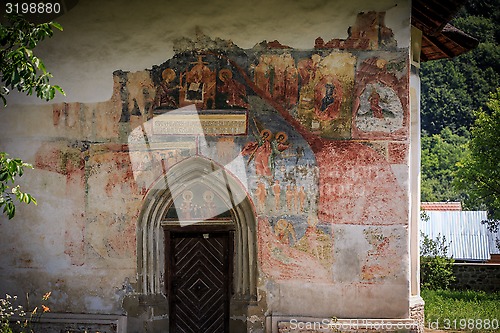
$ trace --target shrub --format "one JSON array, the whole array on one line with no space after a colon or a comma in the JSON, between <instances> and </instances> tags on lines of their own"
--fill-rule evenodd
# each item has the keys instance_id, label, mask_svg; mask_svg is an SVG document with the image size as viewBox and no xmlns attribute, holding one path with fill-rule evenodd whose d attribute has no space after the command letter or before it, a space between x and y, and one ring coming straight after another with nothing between
<instances>
[{"instance_id":1,"label":"shrub","mask_svg":"<svg viewBox=\"0 0 500 333\"><path fill-rule=\"evenodd\" d=\"M435 240L422 233L421 235L422 239L420 253L420 279L422 287L434 290L441 289L448 289L451 283L455 281L455 277L453 271L453 267L454 259L447 257L448 249L446 238L439 235Z\"/></svg>"}]
</instances>

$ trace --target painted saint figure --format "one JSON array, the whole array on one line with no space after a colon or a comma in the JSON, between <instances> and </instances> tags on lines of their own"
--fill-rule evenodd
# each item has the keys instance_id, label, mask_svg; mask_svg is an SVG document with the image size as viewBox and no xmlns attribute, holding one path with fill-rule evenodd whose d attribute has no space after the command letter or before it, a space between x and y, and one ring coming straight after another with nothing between
<instances>
[{"instance_id":1,"label":"painted saint figure","mask_svg":"<svg viewBox=\"0 0 500 333\"><path fill-rule=\"evenodd\" d=\"M214 193L211 191L206 190L203 194L204 203L202 207L203 211L203 215L204 219L208 219L213 218L217 215L217 211L216 206L214 202Z\"/></svg>"},{"instance_id":2,"label":"painted saint figure","mask_svg":"<svg viewBox=\"0 0 500 333\"><path fill-rule=\"evenodd\" d=\"M297 241L295 229L293 225L285 219L281 219L276 222L276 224L274 228L275 233L279 241L283 244L290 244L290 239L292 239L294 243L294 245Z\"/></svg>"},{"instance_id":3,"label":"painted saint figure","mask_svg":"<svg viewBox=\"0 0 500 333\"><path fill-rule=\"evenodd\" d=\"M326 84L325 87L326 90L325 95L322 99L321 101L321 105L320 109L322 113L323 112L327 109L330 104L334 103L335 99L334 92L334 85L330 84Z\"/></svg>"},{"instance_id":4,"label":"painted saint figure","mask_svg":"<svg viewBox=\"0 0 500 333\"><path fill-rule=\"evenodd\" d=\"M182 214L181 219L186 220L191 220L193 217L194 205L192 202L193 197L193 193L191 191L187 190L182 193L183 202L182 203L180 207L180 210Z\"/></svg>"},{"instance_id":5,"label":"painted saint figure","mask_svg":"<svg viewBox=\"0 0 500 333\"><path fill-rule=\"evenodd\" d=\"M294 211L295 213L299 213L299 193L297 189L297 185L294 185L293 188L293 193L294 207Z\"/></svg>"},{"instance_id":6,"label":"painted saint figure","mask_svg":"<svg viewBox=\"0 0 500 333\"><path fill-rule=\"evenodd\" d=\"M298 191L299 205L299 210L300 212L304 212L305 206L306 194L304 188L304 186L301 186L299 192Z\"/></svg>"},{"instance_id":7,"label":"painted saint figure","mask_svg":"<svg viewBox=\"0 0 500 333\"><path fill-rule=\"evenodd\" d=\"M382 119L384 118L383 111L382 107L379 104L380 100L380 96L375 89L373 89L370 95L369 100L370 104L370 108L373 113L373 116L376 118Z\"/></svg>"},{"instance_id":8,"label":"painted saint figure","mask_svg":"<svg viewBox=\"0 0 500 333\"><path fill-rule=\"evenodd\" d=\"M267 194L267 192L265 184L261 182L259 182L257 186L255 196L256 194L258 206L258 211L261 213L265 211L265 206Z\"/></svg>"},{"instance_id":9,"label":"painted saint figure","mask_svg":"<svg viewBox=\"0 0 500 333\"><path fill-rule=\"evenodd\" d=\"M199 107L205 109L215 109L215 103L216 73L206 66L208 63L203 61L203 56L199 55L197 61L190 63L194 65L188 72L187 70L180 76L180 106L186 106L194 103Z\"/></svg>"},{"instance_id":10,"label":"painted saint figure","mask_svg":"<svg viewBox=\"0 0 500 333\"><path fill-rule=\"evenodd\" d=\"M289 54L287 58L288 60L288 65L285 72L285 108L289 109L296 105L298 100L299 78L298 70L295 65L295 62Z\"/></svg>"},{"instance_id":11,"label":"painted saint figure","mask_svg":"<svg viewBox=\"0 0 500 333\"><path fill-rule=\"evenodd\" d=\"M272 151L270 157L270 164L271 170L274 176L274 169L276 156L280 154L289 147L287 134L283 132L279 132L275 134L275 139L271 141L271 145Z\"/></svg>"},{"instance_id":12,"label":"painted saint figure","mask_svg":"<svg viewBox=\"0 0 500 333\"><path fill-rule=\"evenodd\" d=\"M257 139L257 141L250 142L245 145L242 151L242 155L250 155L247 164L254 160L256 172L257 175L267 176L271 175L270 163L271 147L270 143L272 135L271 131L267 129L261 131L260 135Z\"/></svg>"},{"instance_id":13,"label":"painted saint figure","mask_svg":"<svg viewBox=\"0 0 500 333\"><path fill-rule=\"evenodd\" d=\"M316 116L320 119L324 120L328 119L330 120L338 118L340 114L340 108L342 97L342 87L338 79L331 75L324 75L318 83L314 88L314 97L315 101L314 106Z\"/></svg>"},{"instance_id":14,"label":"painted saint figure","mask_svg":"<svg viewBox=\"0 0 500 333\"><path fill-rule=\"evenodd\" d=\"M228 137L221 137L218 141L216 145L217 156L218 158L219 163L226 164L230 162L234 159L237 154L236 152L235 154L235 146L234 137L226 136Z\"/></svg>"},{"instance_id":15,"label":"painted saint figure","mask_svg":"<svg viewBox=\"0 0 500 333\"><path fill-rule=\"evenodd\" d=\"M226 103L232 107L236 106L246 108L249 106L246 100L246 87L241 83L233 79L233 73L228 69L222 69L219 73L219 77L223 84L220 88L220 92L226 94Z\"/></svg>"},{"instance_id":16,"label":"painted saint figure","mask_svg":"<svg viewBox=\"0 0 500 333\"><path fill-rule=\"evenodd\" d=\"M319 260L324 258L323 248L321 243L318 239L318 235L317 226L318 221L317 217L313 216L309 216L307 221L308 225L306 229L304 237L308 244L309 249L316 257Z\"/></svg>"},{"instance_id":17,"label":"painted saint figure","mask_svg":"<svg viewBox=\"0 0 500 333\"><path fill-rule=\"evenodd\" d=\"M274 228L274 233L267 218L259 218L258 227L259 235L258 240L259 258L264 275L270 276L277 280L292 280L322 282L331 282L331 274L313 255L297 249L289 244L292 236L295 231L292 225L284 219L277 222Z\"/></svg>"},{"instance_id":18,"label":"painted saint figure","mask_svg":"<svg viewBox=\"0 0 500 333\"><path fill-rule=\"evenodd\" d=\"M173 84L176 75L173 69L167 68L162 72L162 76L163 80L156 89L156 93L154 101L154 109L174 109L178 108L177 98L179 86Z\"/></svg>"},{"instance_id":19,"label":"painted saint figure","mask_svg":"<svg viewBox=\"0 0 500 333\"><path fill-rule=\"evenodd\" d=\"M319 70L321 58L321 56L317 54L313 54L310 59L305 59L301 60L298 64L298 72L300 76L301 80L301 85L299 102L298 107L298 113L299 117L305 117L314 110L314 89L321 77L321 74Z\"/></svg>"},{"instance_id":20,"label":"painted saint figure","mask_svg":"<svg viewBox=\"0 0 500 333\"><path fill-rule=\"evenodd\" d=\"M262 55L260 58L259 63L255 68L254 73L254 81L257 86L261 89L264 94L270 94L270 73L269 75L270 69L270 61L271 61L270 57L266 55Z\"/></svg>"}]
</instances>

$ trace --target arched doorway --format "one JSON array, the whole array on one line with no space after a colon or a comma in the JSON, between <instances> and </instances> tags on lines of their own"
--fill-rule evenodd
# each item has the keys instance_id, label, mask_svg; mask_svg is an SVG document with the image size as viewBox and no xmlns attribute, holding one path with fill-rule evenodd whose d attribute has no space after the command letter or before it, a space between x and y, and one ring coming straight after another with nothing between
<instances>
[{"instance_id":1,"label":"arched doorway","mask_svg":"<svg viewBox=\"0 0 500 333\"><path fill-rule=\"evenodd\" d=\"M255 213L251 202L241 183L223 168L212 161L196 155L172 167L154 186L147 194L139 219L137 232L138 286L142 295L147 296L163 295L167 297L170 326L180 318L174 317L179 313L177 305L187 300L185 294L190 292L192 297L204 300L202 293L210 288L221 288L222 297L228 300L222 305L227 326L233 331L233 327L241 327L247 323L228 320L229 316L233 318L246 318L248 305L257 299L257 250ZM222 261L220 267L215 267L216 261L209 264L215 271L219 270L223 277L224 285L210 286L201 279L203 274L214 277L215 272L208 273L199 267L192 268L194 264L205 265L209 262L197 260L200 256ZM199 275L191 279L192 285L185 285L186 290L176 290L178 279L186 280L185 274Z\"/></svg>"}]
</instances>

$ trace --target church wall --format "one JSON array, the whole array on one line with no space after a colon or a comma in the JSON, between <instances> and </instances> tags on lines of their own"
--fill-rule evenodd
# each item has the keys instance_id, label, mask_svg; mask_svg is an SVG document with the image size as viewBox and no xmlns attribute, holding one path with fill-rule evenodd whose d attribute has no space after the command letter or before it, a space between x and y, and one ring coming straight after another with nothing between
<instances>
[{"instance_id":1,"label":"church wall","mask_svg":"<svg viewBox=\"0 0 500 333\"><path fill-rule=\"evenodd\" d=\"M142 251L138 224L146 199L156 185L172 169L193 157L201 157L226 170L246 194L252 205L256 223L258 283L257 299L247 311L248 328L263 333L269 317L292 318L408 318L410 293L408 224L409 220L409 1L353 2L349 4L279 2L247 8L249 2L238 2L242 7L233 13L233 6L200 5L190 12L186 3L154 4L171 15L152 15L155 10L127 5L119 10L119 1L112 1L93 13L89 3L82 3L59 20L66 29L40 48L48 56L47 66L69 95L47 104L13 95L13 104L6 109L0 127L0 148L34 165L19 181L39 201L38 206L19 206L14 221L1 220L0 292L22 295L28 292L36 297L52 290L49 304L53 312L126 315L153 323L168 318L164 306L151 306L152 315L139 304L142 293L138 276L138 251ZM185 190L177 199L178 215L181 220L212 217L201 206L192 205ZM269 17L268 9L285 8L285 17ZM137 20L131 20L129 8L137 9ZM150 14L152 24L138 26ZM325 19L326 11L335 19Z\"/></svg>"}]
</instances>

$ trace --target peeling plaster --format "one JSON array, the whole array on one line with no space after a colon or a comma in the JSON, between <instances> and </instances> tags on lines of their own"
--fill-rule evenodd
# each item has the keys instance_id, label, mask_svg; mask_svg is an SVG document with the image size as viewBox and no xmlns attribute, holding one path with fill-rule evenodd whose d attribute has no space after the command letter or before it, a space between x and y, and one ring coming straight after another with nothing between
<instances>
[{"instance_id":1,"label":"peeling plaster","mask_svg":"<svg viewBox=\"0 0 500 333\"><path fill-rule=\"evenodd\" d=\"M386 25L394 31L399 47L405 48L409 46L410 2L400 0L366 1L362 0L344 1L314 1L318 6L310 2L281 0L251 2L242 0L234 1L198 2L150 0L146 3L122 0L105 1L91 0L81 2L65 15L56 20L65 28L63 33L56 32L55 37L42 43L36 50L54 76L54 81L65 89L67 97L56 97L56 102L94 102L107 100L112 94L112 79L108 76L109 68L138 71L173 56L173 43L179 36L193 38L197 31L231 41L244 48L251 48L257 40L278 40L297 49L311 49L315 38L321 36L326 39L347 37L347 27L351 25L359 11L387 11ZM42 103L35 99L11 95L14 103Z\"/></svg>"}]
</instances>

